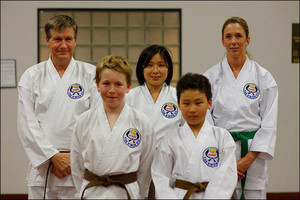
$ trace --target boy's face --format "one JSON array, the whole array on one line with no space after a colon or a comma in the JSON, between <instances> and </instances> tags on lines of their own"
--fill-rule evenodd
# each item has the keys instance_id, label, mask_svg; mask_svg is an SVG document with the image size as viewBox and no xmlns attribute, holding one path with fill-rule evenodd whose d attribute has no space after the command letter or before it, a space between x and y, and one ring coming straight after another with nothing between
<instances>
[{"instance_id":1,"label":"boy's face","mask_svg":"<svg viewBox=\"0 0 300 200\"><path fill-rule=\"evenodd\" d=\"M125 74L109 69L107 69L107 68L102 71L99 84L98 82L97 84L97 88L101 95L104 105L110 108L111 109L115 109L122 108L125 102L124 98L126 93L128 93L130 88L131 84L127 84Z\"/></svg>"},{"instance_id":2,"label":"boy's face","mask_svg":"<svg viewBox=\"0 0 300 200\"><path fill-rule=\"evenodd\" d=\"M182 113L183 117L191 128L201 128L205 120L206 113L208 108L210 108L212 104L212 100L211 99L208 101L206 96L205 93L198 91L200 90L194 89L190 89L183 91L180 96L180 101L178 105Z\"/></svg>"}]
</instances>

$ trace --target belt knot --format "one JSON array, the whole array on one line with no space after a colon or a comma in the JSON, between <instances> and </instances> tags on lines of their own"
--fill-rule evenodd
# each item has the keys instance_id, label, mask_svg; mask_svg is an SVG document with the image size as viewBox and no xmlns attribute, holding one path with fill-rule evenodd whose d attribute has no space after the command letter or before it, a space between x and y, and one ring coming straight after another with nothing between
<instances>
[{"instance_id":1,"label":"belt knot","mask_svg":"<svg viewBox=\"0 0 300 200\"><path fill-rule=\"evenodd\" d=\"M113 184L113 180L107 175L102 175L104 176L98 177L96 178L100 180L99 181L103 182L103 184L102 185L106 187Z\"/></svg>"},{"instance_id":2,"label":"belt knot","mask_svg":"<svg viewBox=\"0 0 300 200\"><path fill-rule=\"evenodd\" d=\"M205 191L206 188L208 184L208 182L199 182L193 183L188 181L176 179L175 183L175 187L187 190L187 191L183 199L189 199L189 198L193 193L198 192Z\"/></svg>"},{"instance_id":3,"label":"belt knot","mask_svg":"<svg viewBox=\"0 0 300 200\"><path fill-rule=\"evenodd\" d=\"M195 182L193 186L197 188L197 192L204 191L205 191L206 187L205 185L199 182L196 183Z\"/></svg>"}]
</instances>

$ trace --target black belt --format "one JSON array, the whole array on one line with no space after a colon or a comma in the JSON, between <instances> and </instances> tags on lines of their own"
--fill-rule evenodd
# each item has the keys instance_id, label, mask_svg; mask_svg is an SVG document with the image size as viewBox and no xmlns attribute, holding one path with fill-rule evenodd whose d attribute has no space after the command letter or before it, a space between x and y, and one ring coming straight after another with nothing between
<instances>
[{"instance_id":1,"label":"black belt","mask_svg":"<svg viewBox=\"0 0 300 200\"><path fill-rule=\"evenodd\" d=\"M50 160L48 167L46 175L45 185L44 189L44 193L43 200L45 200L46 191L47 187L47 181L49 173L50 167L52 166L52 162ZM59 151L59 153L70 153L70 151Z\"/></svg>"}]
</instances>

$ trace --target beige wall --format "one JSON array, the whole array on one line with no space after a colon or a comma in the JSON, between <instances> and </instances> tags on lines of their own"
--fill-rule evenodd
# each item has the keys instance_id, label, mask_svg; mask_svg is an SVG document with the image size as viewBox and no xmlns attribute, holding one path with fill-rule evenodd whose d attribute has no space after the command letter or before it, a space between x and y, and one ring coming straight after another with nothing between
<instances>
[{"instance_id":1,"label":"beige wall","mask_svg":"<svg viewBox=\"0 0 300 200\"><path fill-rule=\"evenodd\" d=\"M229 16L237 15L246 19L249 25L251 40L248 50L256 61L271 72L279 85L279 110L277 143L274 160L269 162L269 181L268 192L299 192L299 64L291 64L291 29L292 23L299 23L299 1L275 1L255 2L251 1L239 2L224 2L220 1L212 2L171 2L126 2L122 1L118 2L58 2L40 2L36 1L30 2L19 1L15 2L1 1L1 59L16 59L18 82L24 70L37 62L37 8L157 8L182 8L182 73L195 72L202 73L221 60L225 52L221 44L221 26ZM18 137L16 127L17 99L17 88L1 89L1 193L27 193L27 187L25 181L28 164L28 159L25 154Z\"/></svg>"}]
</instances>

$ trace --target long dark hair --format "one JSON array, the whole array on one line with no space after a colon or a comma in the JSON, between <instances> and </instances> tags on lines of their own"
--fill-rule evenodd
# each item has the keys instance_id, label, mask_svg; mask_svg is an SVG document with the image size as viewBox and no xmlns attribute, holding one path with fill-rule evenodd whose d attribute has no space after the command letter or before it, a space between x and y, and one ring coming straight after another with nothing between
<instances>
[{"instance_id":1,"label":"long dark hair","mask_svg":"<svg viewBox=\"0 0 300 200\"><path fill-rule=\"evenodd\" d=\"M169 52L171 52L166 47L159 45L151 45L143 50L139 57L136 68L136 74L139 84L139 85L143 85L145 83L145 79L143 74L143 70L151 60L154 55L158 53L163 57L167 65L168 69L168 75L165 81L165 83L169 86L172 79L173 73L173 65L171 57Z\"/></svg>"}]
</instances>

